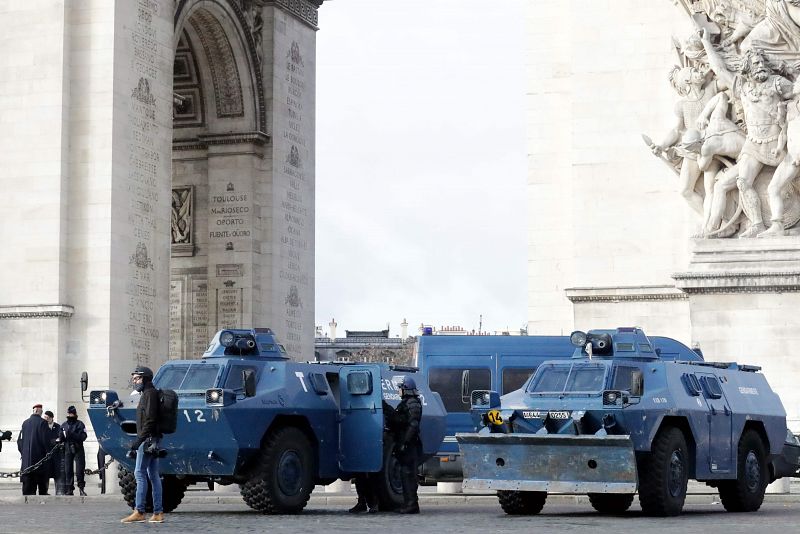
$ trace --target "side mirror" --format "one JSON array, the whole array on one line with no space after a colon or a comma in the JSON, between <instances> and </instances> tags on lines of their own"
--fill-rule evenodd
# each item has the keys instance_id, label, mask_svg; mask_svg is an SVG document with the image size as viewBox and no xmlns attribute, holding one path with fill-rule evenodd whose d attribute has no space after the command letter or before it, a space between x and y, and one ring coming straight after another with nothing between
<instances>
[{"instance_id":1,"label":"side mirror","mask_svg":"<svg viewBox=\"0 0 800 534\"><path fill-rule=\"evenodd\" d=\"M81 374L80 380L81 392L81 397L83 401L86 401L84 394L87 391L88 387L88 374L85 370Z\"/></svg>"},{"instance_id":2,"label":"side mirror","mask_svg":"<svg viewBox=\"0 0 800 534\"><path fill-rule=\"evenodd\" d=\"M643 392L643 372L639 369L637 369L632 372L631 379L631 390L630 392L631 396L642 396Z\"/></svg>"},{"instance_id":3,"label":"side mirror","mask_svg":"<svg viewBox=\"0 0 800 534\"><path fill-rule=\"evenodd\" d=\"M246 369L242 371L242 382L244 386L245 397L251 397L255 396L256 390L255 371L251 369Z\"/></svg>"}]
</instances>

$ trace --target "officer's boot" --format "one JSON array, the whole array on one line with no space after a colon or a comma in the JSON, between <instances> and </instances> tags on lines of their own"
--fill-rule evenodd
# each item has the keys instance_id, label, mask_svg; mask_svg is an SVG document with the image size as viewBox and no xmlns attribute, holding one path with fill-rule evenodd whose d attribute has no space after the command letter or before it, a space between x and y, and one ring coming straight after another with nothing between
<instances>
[{"instance_id":1,"label":"officer's boot","mask_svg":"<svg viewBox=\"0 0 800 534\"><path fill-rule=\"evenodd\" d=\"M366 502L363 497L359 496L357 504L348 510L349 513L362 513L368 510Z\"/></svg>"},{"instance_id":2,"label":"officer's boot","mask_svg":"<svg viewBox=\"0 0 800 534\"><path fill-rule=\"evenodd\" d=\"M416 475L405 468L402 468L401 474L402 478L402 484L404 505L395 511L398 513L403 514L415 514L419 513L419 508L417 499L415 479Z\"/></svg>"}]
</instances>

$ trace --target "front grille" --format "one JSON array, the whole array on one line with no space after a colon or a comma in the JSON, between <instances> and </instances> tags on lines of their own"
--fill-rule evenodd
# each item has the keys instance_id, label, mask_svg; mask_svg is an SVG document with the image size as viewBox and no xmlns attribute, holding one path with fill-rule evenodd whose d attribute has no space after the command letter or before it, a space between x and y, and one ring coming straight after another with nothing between
<instances>
[{"instance_id":1,"label":"front grille","mask_svg":"<svg viewBox=\"0 0 800 534\"><path fill-rule=\"evenodd\" d=\"M206 394L206 392L176 392L179 398L204 398Z\"/></svg>"}]
</instances>

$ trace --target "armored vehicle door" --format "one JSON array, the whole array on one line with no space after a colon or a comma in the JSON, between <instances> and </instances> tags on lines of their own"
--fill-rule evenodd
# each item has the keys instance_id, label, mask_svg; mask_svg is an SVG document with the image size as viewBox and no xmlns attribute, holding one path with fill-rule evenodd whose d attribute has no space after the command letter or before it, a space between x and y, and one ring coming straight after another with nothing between
<instances>
[{"instance_id":1,"label":"armored vehicle door","mask_svg":"<svg viewBox=\"0 0 800 534\"><path fill-rule=\"evenodd\" d=\"M382 394L380 382L380 370L376 367L358 366L347 367L340 370L339 460L339 467L344 472L376 472L381 469L383 458L383 431L384 425L382 405Z\"/></svg>"},{"instance_id":2,"label":"armored vehicle door","mask_svg":"<svg viewBox=\"0 0 800 534\"><path fill-rule=\"evenodd\" d=\"M708 436L709 448L708 455L709 467L712 472L732 472L733 465L732 413L728 402L721 387L719 380L714 374L706 373L697 373L702 389L702 393L708 407Z\"/></svg>"}]
</instances>

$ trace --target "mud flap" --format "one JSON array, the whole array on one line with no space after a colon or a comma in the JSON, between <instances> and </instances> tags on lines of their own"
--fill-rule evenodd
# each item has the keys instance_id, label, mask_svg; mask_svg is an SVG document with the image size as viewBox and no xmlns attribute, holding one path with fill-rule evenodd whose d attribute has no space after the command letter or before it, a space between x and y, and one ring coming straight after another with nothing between
<instances>
[{"instance_id":1,"label":"mud flap","mask_svg":"<svg viewBox=\"0 0 800 534\"><path fill-rule=\"evenodd\" d=\"M457 434L456 437L462 454L464 478L463 485L464 489L535 491L572 494L601 493L634 493L637 489L637 471L633 444L629 436L556 435L498 434Z\"/></svg>"}]
</instances>

